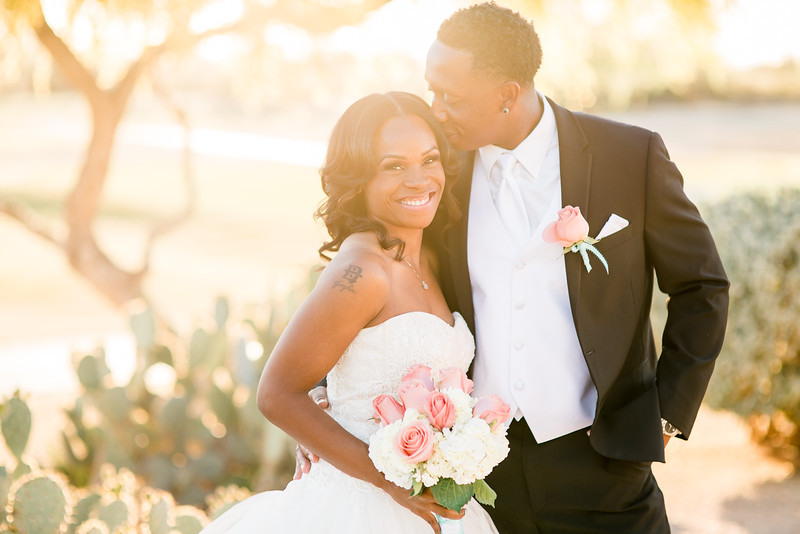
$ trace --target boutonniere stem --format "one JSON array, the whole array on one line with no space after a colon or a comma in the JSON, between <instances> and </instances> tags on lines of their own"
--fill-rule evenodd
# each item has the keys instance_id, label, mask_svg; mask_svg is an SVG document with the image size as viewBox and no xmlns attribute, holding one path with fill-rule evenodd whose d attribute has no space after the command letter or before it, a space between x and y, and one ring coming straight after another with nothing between
<instances>
[{"instance_id":1,"label":"boutonniere stem","mask_svg":"<svg viewBox=\"0 0 800 534\"><path fill-rule=\"evenodd\" d=\"M589 227L588 223L582 215L579 207L566 206L558 212L558 219L547 226L543 232L543 238L546 242L559 243L563 248L563 254L572 252L580 254L587 272L591 272L592 268L588 254L589 251L600 260L608 275L609 269L607 261L594 245L600 240L588 236Z\"/></svg>"}]
</instances>

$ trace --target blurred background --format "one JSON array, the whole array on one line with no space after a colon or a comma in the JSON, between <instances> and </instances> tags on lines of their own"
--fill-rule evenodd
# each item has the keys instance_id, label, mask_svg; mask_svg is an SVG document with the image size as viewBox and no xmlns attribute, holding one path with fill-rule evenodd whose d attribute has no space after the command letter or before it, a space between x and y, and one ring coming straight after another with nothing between
<instances>
[{"instance_id":1,"label":"blurred background","mask_svg":"<svg viewBox=\"0 0 800 534\"><path fill-rule=\"evenodd\" d=\"M13 498L31 468L46 468L67 501L80 502L77 488L90 487L97 499L65 513L64 525L113 515L98 503L116 499L126 520L106 520L106 527L135 525L154 505L138 506L142 487L168 491L148 496L171 510L170 527L192 531L194 523L177 513L180 504L195 505L200 523L249 491L284 486L291 474L293 445L254 411L252 390L276 337L312 283L325 230L311 216L322 198L318 175L329 132L342 110L370 91L406 90L428 98L423 77L425 55L442 19L472 2L443 0L1 0L0 19L0 401L5 445L0 450L0 495L8 494L11 510L23 509ZM796 34L800 4L791 0L508 0L502 3L533 19L545 52L536 87L563 105L659 131L684 177L686 189L711 226L733 284L728 339L691 442L670 444L667 466L656 466L675 533L800 533L800 483L795 475L800 435L800 290L797 244L800 236L800 39ZM654 296L653 322L663 324L664 297Z\"/></svg>"}]
</instances>

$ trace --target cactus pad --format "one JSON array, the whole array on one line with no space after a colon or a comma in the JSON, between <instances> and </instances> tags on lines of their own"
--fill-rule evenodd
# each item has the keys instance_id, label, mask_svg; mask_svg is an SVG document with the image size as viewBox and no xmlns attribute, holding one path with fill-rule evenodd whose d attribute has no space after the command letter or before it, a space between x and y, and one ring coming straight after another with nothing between
<instances>
[{"instance_id":1,"label":"cactus pad","mask_svg":"<svg viewBox=\"0 0 800 534\"><path fill-rule=\"evenodd\" d=\"M130 322L138 347L146 350L152 348L155 343L155 331L156 333L155 317L149 308L141 312L131 315Z\"/></svg>"},{"instance_id":2,"label":"cactus pad","mask_svg":"<svg viewBox=\"0 0 800 534\"><path fill-rule=\"evenodd\" d=\"M102 503L98 511L98 518L108 526L109 531L114 532L121 527L130 524L133 516L132 512L128 503L123 500L114 499L107 502Z\"/></svg>"},{"instance_id":3,"label":"cactus pad","mask_svg":"<svg viewBox=\"0 0 800 534\"><path fill-rule=\"evenodd\" d=\"M17 531L26 534L47 534L60 532L66 524L69 513L69 500L63 482L55 475L42 474L19 480L12 492L9 506L12 528Z\"/></svg>"},{"instance_id":4,"label":"cactus pad","mask_svg":"<svg viewBox=\"0 0 800 534\"><path fill-rule=\"evenodd\" d=\"M198 534L208 522L207 517L194 507L183 506L176 509L174 530L179 532L181 534Z\"/></svg>"},{"instance_id":5,"label":"cactus pad","mask_svg":"<svg viewBox=\"0 0 800 534\"><path fill-rule=\"evenodd\" d=\"M88 520L93 510L97 507L101 500L102 496L98 493L90 492L86 492L85 494L81 494L73 508L72 523L80 525Z\"/></svg>"},{"instance_id":6,"label":"cactus pad","mask_svg":"<svg viewBox=\"0 0 800 534\"><path fill-rule=\"evenodd\" d=\"M110 531L106 524L98 519L90 519L85 522L79 525L76 531L76 534L110 534Z\"/></svg>"},{"instance_id":7,"label":"cactus pad","mask_svg":"<svg viewBox=\"0 0 800 534\"><path fill-rule=\"evenodd\" d=\"M27 445L31 429L31 412L26 402L21 399L17 392L13 397L9 398L2 406L2 417L0 420L0 425L4 439L9 449L19 461Z\"/></svg>"}]
</instances>

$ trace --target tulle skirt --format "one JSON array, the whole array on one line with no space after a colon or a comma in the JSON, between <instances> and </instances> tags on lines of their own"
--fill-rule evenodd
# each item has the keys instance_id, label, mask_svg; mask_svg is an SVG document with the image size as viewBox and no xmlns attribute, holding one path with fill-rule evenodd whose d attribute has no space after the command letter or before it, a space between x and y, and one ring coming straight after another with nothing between
<instances>
[{"instance_id":1,"label":"tulle skirt","mask_svg":"<svg viewBox=\"0 0 800 534\"><path fill-rule=\"evenodd\" d=\"M389 495L372 485L344 474L320 459L301 480L291 481L284 491L269 491L257 494L231 508L205 528L201 534L221 534L302 533L394 534L428 533L433 531L426 522L395 502ZM473 499L468 503L463 525L465 534L492 534L497 532L485 510Z\"/></svg>"}]
</instances>

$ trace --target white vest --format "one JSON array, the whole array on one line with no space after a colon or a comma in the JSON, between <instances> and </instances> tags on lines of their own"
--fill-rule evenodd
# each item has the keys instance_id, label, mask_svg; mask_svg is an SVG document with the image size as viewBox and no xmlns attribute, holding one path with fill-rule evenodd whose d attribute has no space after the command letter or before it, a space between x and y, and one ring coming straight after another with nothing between
<instances>
[{"instance_id":1,"label":"white vest","mask_svg":"<svg viewBox=\"0 0 800 534\"><path fill-rule=\"evenodd\" d=\"M561 205L560 187L527 245L519 253L515 252L509 235L497 214L485 177L476 172L473 176L469 208L468 261L476 321L476 356L474 370L475 394L480 396L498 394L509 403L517 419L524 416L537 442L541 443L592 425L598 396L579 344L570 307L562 246L542 241L542 232L545 226L556 219Z\"/></svg>"}]
</instances>

